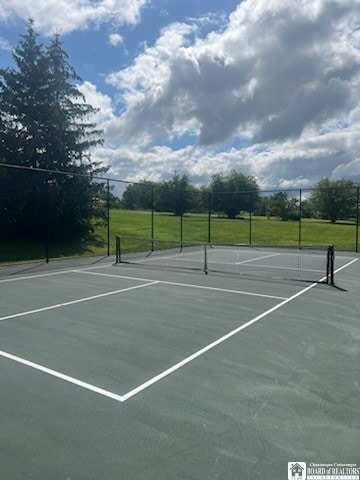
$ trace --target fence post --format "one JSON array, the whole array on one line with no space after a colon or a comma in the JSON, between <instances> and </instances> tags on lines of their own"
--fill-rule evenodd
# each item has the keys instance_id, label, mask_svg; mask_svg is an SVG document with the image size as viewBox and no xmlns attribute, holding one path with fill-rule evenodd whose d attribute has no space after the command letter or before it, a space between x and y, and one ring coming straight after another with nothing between
<instances>
[{"instance_id":1,"label":"fence post","mask_svg":"<svg viewBox=\"0 0 360 480\"><path fill-rule=\"evenodd\" d=\"M358 253L359 249L358 247L359 243L359 217L360 199L360 188L358 185L357 190L357 204L356 223L356 241L355 252Z\"/></svg>"},{"instance_id":2,"label":"fence post","mask_svg":"<svg viewBox=\"0 0 360 480\"><path fill-rule=\"evenodd\" d=\"M154 185L151 185L151 251L154 251L154 240L153 242L154 236Z\"/></svg>"},{"instance_id":3,"label":"fence post","mask_svg":"<svg viewBox=\"0 0 360 480\"><path fill-rule=\"evenodd\" d=\"M249 207L250 212L249 223L249 245L253 244L252 243L252 192L250 192Z\"/></svg>"},{"instance_id":4,"label":"fence post","mask_svg":"<svg viewBox=\"0 0 360 480\"><path fill-rule=\"evenodd\" d=\"M211 192L209 192L208 195L208 243L211 243Z\"/></svg>"},{"instance_id":5,"label":"fence post","mask_svg":"<svg viewBox=\"0 0 360 480\"><path fill-rule=\"evenodd\" d=\"M46 263L49 263L49 174L50 173L46 172L45 177L45 210L46 220L45 218L46 224L46 228L45 226L46 232L45 247Z\"/></svg>"},{"instance_id":6,"label":"fence post","mask_svg":"<svg viewBox=\"0 0 360 480\"><path fill-rule=\"evenodd\" d=\"M107 213L107 256L110 256L110 181L111 180L107 179L107 199L106 203Z\"/></svg>"},{"instance_id":7,"label":"fence post","mask_svg":"<svg viewBox=\"0 0 360 480\"><path fill-rule=\"evenodd\" d=\"M300 247L302 243L302 189L300 189L299 192L299 236L298 243Z\"/></svg>"},{"instance_id":8,"label":"fence post","mask_svg":"<svg viewBox=\"0 0 360 480\"><path fill-rule=\"evenodd\" d=\"M180 240L181 246L182 248L183 236L183 212L183 191L181 187L180 190L180 227Z\"/></svg>"}]
</instances>

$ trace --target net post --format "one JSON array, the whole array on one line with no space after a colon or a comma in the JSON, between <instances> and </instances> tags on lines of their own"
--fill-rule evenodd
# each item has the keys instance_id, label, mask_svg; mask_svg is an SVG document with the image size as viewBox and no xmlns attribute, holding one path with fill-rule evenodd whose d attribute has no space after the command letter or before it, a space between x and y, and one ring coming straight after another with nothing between
<instances>
[{"instance_id":1,"label":"net post","mask_svg":"<svg viewBox=\"0 0 360 480\"><path fill-rule=\"evenodd\" d=\"M327 251L327 263L326 282L327 284L334 285L334 247L333 245L329 245Z\"/></svg>"},{"instance_id":2,"label":"net post","mask_svg":"<svg viewBox=\"0 0 360 480\"><path fill-rule=\"evenodd\" d=\"M207 245L205 242L204 247L204 272L207 276L208 272L208 268L207 255Z\"/></svg>"},{"instance_id":3,"label":"net post","mask_svg":"<svg viewBox=\"0 0 360 480\"><path fill-rule=\"evenodd\" d=\"M116 264L122 263L121 262L121 243L120 236L116 236Z\"/></svg>"}]
</instances>

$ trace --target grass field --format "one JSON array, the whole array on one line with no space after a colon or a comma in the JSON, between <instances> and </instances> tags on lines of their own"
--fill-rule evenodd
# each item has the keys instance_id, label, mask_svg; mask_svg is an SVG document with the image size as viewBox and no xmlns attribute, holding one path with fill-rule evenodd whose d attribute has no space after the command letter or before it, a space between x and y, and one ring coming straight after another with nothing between
<instances>
[{"instance_id":1,"label":"grass field","mask_svg":"<svg viewBox=\"0 0 360 480\"><path fill-rule=\"evenodd\" d=\"M249 218L244 218L232 220L215 216L211 216L210 238L213 243L249 243L251 233L251 243L257 244L294 245L299 244L299 222L293 221L283 222L272 218L262 217L253 217L250 225ZM333 224L327 221L315 219L301 219L301 244L319 244L323 245L334 244L338 249L354 251L356 239L356 224L349 222L341 222ZM146 212L134 212L118 210L111 212L111 231L112 237L119 234L126 235L142 236L147 238L151 237L151 215ZM182 236L184 241L195 241L208 242L208 216L199 214L188 214L183 217L182 228ZM155 214L154 219L154 237L158 239L179 240L181 233L181 223L180 218L169 214Z\"/></svg>"},{"instance_id":2,"label":"grass field","mask_svg":"<svg viewBox=\"0 0 360 480\"><path fill-rule=\"evenodd\" d=\"M250 224L249 217L232 220L212 215L210 225L210 237L212 243L251 243L256 244L295 245L299 244L299 222L295 221L283 222L272 218L260 217L253 217ZM333 244L337 250L356 251L356 224L351 222L339 222L333 225L328 221L316 219L301 219L301 241L302 245L317 244L324 245ZM179 240L182 234L182 241L192 241L207 242L209 233L208 214L188 214L183 217L181 226L181 219L171 214L157 213L154 217L154 238L168 240ZM111 210L110 215L110 251L114 253L116 235L126 235L150 238L152 229L150 212L138 212L122 210ZM55 257L72 256L90 254L107 255L107 226L96 227L94 240L84 243L49 243L49 257ZM42 243L16 241L9 243L0 243L0 262L41 259L45 257L46 246Z\"/></svg>"}]
</instances>

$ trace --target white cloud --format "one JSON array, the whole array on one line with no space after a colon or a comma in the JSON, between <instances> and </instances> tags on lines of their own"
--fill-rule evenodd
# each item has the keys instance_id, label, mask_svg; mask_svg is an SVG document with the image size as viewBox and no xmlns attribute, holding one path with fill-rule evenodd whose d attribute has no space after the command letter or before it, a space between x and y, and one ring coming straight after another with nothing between
<instances>
[{"instance_id":1,"label":"white cloud","mask_svg":"<svg viewBox=\"0 0 360 480\"><path fill-rule=\"evenodd\" d=\"M130 66L109 76L107 81L119 90L124 112L107 124L106 131L116 169L116 151L124 160L122 170L129 178L140 172L142 177L158 176L174 170L185 170L195 179L206 179L210 174L221 170L228 171L234 168L256 176L264 187L295 183L306 187L322 177L343 172L356 178L358 164L353 162L358 156L360 145L359 137L360 69L359 32L356 28L360 18L360 3L356 0L244 0L222 27L203 38L197 24L173 24L164 29L154 46L146 46ZM174 151L167 147L155 147L157 143L170 143L183 135L194 135L197 141L195 146ZM251 144L245 148L222 151L224 143L240 137L248 138Z\"/></svg>"},{"instance_id":2,"label":"white cloud","mask_svg":"<svg viewBox=\"0 0 360 480\"><path fill-rule=\"evenodd\" d=\"M281 142L252 145L241 149L231 148L226 151L215 152L207 148L188 146L175 151L170 146L152 146L147 149L134 147L122 137L118 137L116 142L110 138L107 129L105 146L95 152L96 158L111 166L110 174L119 178L136 181L144 178L156 181L171 177L174 171L188 174L194 183L201 184L207 183L211 175L220 171L229 172L234 169L246 174L255 176L263 189L280 188L308 188L314 186L316 182L325 176L333 178L345 177L360 183L359 159L360 143L359 129L357 123L348 127L321 134L308 130L298 139Z\"/></svg>"},{"instance_id":3,"label":"white cloud","mask_svg":"<svg viewBox=\"0 0 360 480\"><path fill-rule=\"evenodd\" d=\"M94 116L92 120L98 124L100 128L104 128L105 125L110 122L116 117L113 111L112 99L107 95L103 94L97 90L97 87L90 82L86 81L77 88L83 94L85 98L85 102L90 105L99 110Z\"/></svg>"},{"instance_id":4,"label":"white cloud","mask_svg":"<svg viewBox=\"0 0 360 480\"><path fill-rule=\"evenodd\" d=\"M86 0L10 0L0 2L0 21L8 21L16 17L24 19L33 18L35 23L35 28L39 31L46 34L52 34L55 32L61 34L67 33L75 30L88 28L92 24L99 24L110 21L116 24L135 24L139 22L141 10L150 0L98 0L96 1Z\"/></svg>"},{"instance_id":5,"label":"white cloud","mask_svg":"<svg viewBox=\"0 0 360 480\"><path fill-rule=\"evenodd\" d=\"M136 140L139 145L144 145L160 138L169 137L173 134L181 134L185 131L197 128L197 121L183 114L182 107L176 113L168 106L177 100L167 96L174 93L167 89L167 84L171 81L172 73L172 64L180 51L187 42L186 36L194 32L194 27L182 24L173 24L164 31L154 47L146 48L146 51L138 56L130 68L114 73L107 78L108 83L121 89L123 98L128 110L109 127L113 134L117 131L123 142L129 142L133 144L134 133L136 132Z\"/></svg>"},{"instance_id":6,"label":"white cloud","mask_svg":"<svg viewBox=\"0 0 360 480\"><path fill-rule=\"evenodd\" d=\"M114 46L118 46L122 44L124 40L124 38L119 34L114 33L114 34L109 35L109 43Z\"/></svg>"},{"instance_id":7,"label":"white cloud","mask_svg":"<svg viewBox=\"0 0 360 480\"><path fill-rule=\"evenodd\" d=\"M358 75L360 52L353 39L356 15L360 15L360 4L355 0L336 0L332 2L321 0L293 0L286 2L279 0L248 0L242 2L230 18L226 29L220 33L213 33L204 39L197 39L189 46L189 34L194 33L194 27L182 24L172 25L164 31L154 46L146 48L130 67L110 76L107 80L122 92L126 111L123 118L127 134L146 136L150 141L162 135L164 140L178 134L180 124L199 131L199 144L209 145L224 141L240 132L251 133L255 142L276 141L299 137L306 127L323 123L349 108L360 95L353 85Z\"/></svg>"},{"instance_id":8,"label":"white cloud","mask_svg":"<svg viewBox=\"0 0 360 480\"><path fill-rule=\"evenodd\" d=\"M12 49L12 48L9 41L2 37L0 37L0 50L11 51Z\"/></svg>"},{"instance_id":9,"label":"white cloud","mask_svg":"<svg viewBox=\"0 0 360 480\"><path fill-rule=\"evenodd\" d=\"M341 164L336 167L332 173L331 177L335 179L338 178L349 178L356 182L360 183L359 181L360 179L360 159L359 157L352 161L347 164Z\"/></svg>"}]
</instances>

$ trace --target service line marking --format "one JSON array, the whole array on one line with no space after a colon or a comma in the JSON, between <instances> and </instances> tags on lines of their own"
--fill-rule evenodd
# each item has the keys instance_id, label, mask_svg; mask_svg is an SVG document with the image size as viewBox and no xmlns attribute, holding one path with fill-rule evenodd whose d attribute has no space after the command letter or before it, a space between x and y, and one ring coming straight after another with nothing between
<instances>
[{"instance_id":1,"label":"service line marking","mask_svg":"<svg viewBox=\"0 0 360 480\"><path fill-rule=\"evenodd\" d=\"M235 265L239 265L253 262L264 259L280 255L278 253L274 253L272 254L267 254L267 255L255 258L244 260L236 262Z\"/></svg>"},{"instance_id":2,"label":"service line marking","mask_svg":"<svg viewBox=\"0 0 360 480\"><path fill-rule=\"evenodd\" d=\"M125 292L150 286L159 283L158 281L152 281L152 282L144 284L134 286L100 294L88 297L86 297L71 301L53 305L19 313L6 316L0 317L0 321L3 321L11 319L30 315L63 307L97 299Z\"/></svg>"}]
</instances>

